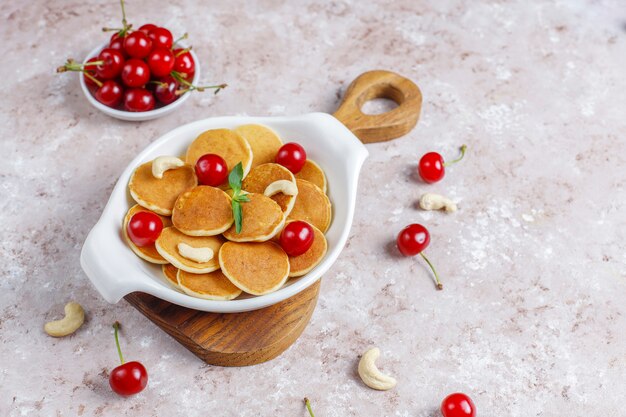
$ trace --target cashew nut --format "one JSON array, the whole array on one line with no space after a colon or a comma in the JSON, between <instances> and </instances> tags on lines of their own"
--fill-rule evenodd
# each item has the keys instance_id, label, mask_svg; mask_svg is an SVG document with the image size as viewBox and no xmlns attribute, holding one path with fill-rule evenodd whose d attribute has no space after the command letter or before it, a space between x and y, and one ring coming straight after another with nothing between
<instances>
[{"instance_id":1,"label":"cashew nut","mask_svg":"<svg viewBox=\"0 0 626 417\"><path fill-rule=\"evenodd\" d=\"M199 247L197 248L181 242L177 246L178 251L181 256L190 260L200 263L206 263L214 257L214 252L211 248L205 247Z\"/></svg>"},{"instance_id":2,"label":"cashew nut","mask_svg":"<svg viewBox=\"0 0 626 417\"><path fill-rule=\"evenodd\" d=\"M376 359L380 356L380 350L377 348L372 348L363 354L358 366L358 372L362 380L369 387L378 390L389 390L396 386L396 380L392 377L382 373L377 367L375 363Z\"/></svg>"},{"instance_id":3,"label":"cashew nut","mask_svg":"<svg viewBox=\"0 0 626 417\"><path fill-rule=\"evenodd\" d=\"M176 157L170 156L159 156L153 160L152 165L152 173L154 177L158 179L162 179L165 171L172 169L178 168L184 166L184 162L180 159Z\"/></svg>"},{"instance_id":4,"label":"cashew nut","mask_svg":"<svg viewBox=\"0 0 626 417\"><path fill-rule=\"evenodd\" d=\"M65 316L63 319L49 322L45 324L44 329L47 334L54 337L61 337L69 335L75 332L84 322L84 311L81 305L75 302L69 302L64 306Z\"/></svg>"},{"instance_id":5,"label":"cashew nut","mask_svg":"<svg viewBox=\"0 0 626 417\"><path fill-rule=\"evenodd\" d=\"M270 197L278 193L282 193L286 195L292 196L296 196L298 193L297 185L293 182L288 180L277 180L268 185L265 190L263 195Z\"/></svg>"},{"instance_id":6,"label":"cashew nut","mask_svg":"<svg viewBox=\"0 0 626 417\"><path fill-rule=\"evenodd\" d=\"M457 207L455 203L450 199L438 194L430 193L426 193L421 196L419 202L419 206L424 210L439 210L443 208L446 212L453 212L457 211Z\"/></svg>"}]
</instances>

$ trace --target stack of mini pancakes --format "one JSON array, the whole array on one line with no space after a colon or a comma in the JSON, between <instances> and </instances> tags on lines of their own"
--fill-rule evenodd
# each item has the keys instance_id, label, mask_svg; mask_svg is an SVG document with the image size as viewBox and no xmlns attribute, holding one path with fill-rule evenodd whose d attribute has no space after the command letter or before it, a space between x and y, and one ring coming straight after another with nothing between
<instances>
[{"instance_id":1,"label":"stack of mini pancakes","mask_svg":"<svg viewBox=\"0 0 626 417\"><path fill-rule=\"evenodd\" d=\"M327 242L324 235L331 223L331 203L326 194L327 182L323 170L313 161L307 160L302 170L295 175L286 168L273 162L283 142L274 131L262 125L246 125L233 129L216 129L203 132L190 145L185 156L180 158L185 164L166 170L159 179L153 173L152 160L136 168L128 184L130 194L137 204L130 208L124 219L122 230L126 241L135 254L149 262L161 265L167 282L189 295L210 300L232 300L244 292L253 295L268 294L281 288L289 278L302 276L319 264L327 252ZM216 154L225 159L229 172L241 161L244 174L242 186L250 201L242 204L243 221L240 233L236 233L231 202L232 192L227 182L217 187L199 185L195 172L196 161L205 154ZM306 221L314 229L314 242L308 251L301 255L293 257L286 255L279 243L280 234L286 224L294 220ZM141 247L134 244L128 236L127 226L132 216L139 211L150 211L160 216L164 227L155 243ZM278 181L288 181L295 185L289 195L284 192L267 193L268 187Z\"/></svg>"}]
</instances>

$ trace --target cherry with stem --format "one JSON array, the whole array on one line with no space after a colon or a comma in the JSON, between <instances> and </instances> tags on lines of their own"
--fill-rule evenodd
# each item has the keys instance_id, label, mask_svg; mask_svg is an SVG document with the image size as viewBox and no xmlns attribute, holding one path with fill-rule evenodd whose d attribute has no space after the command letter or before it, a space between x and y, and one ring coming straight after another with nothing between
<instances>
[{"instance_id":1,"label":"cherry with stem","mask_svg":"<svg viewBox=\"0 0 626 417\"><path fill-rule=\"evenodd\" d=\"M116 345L121 365L113 369L108 380L113 391L120 395L127 396L136 394L140 392L147 386L148 380L148 375L144 366L139 362L135 361L129 362L125 362L122 353L119 342L118 334L120 326L120 323L116 321L113 325Z\"/></svg>"},{"instance_id":2,"label":"cherry with stem","mask_svg":"<svg viewBox=\"0 0 626 417\"><path fill-rule=\"evenodd\" d=\"M405 256L414 256L419 254L426 262L432 271L434 276L437 289L442 291L443 287L441 282L434 266L423 252L428 246L430 242L430 235L427 229L420 224L415 223L407 226L398 234L397 241L397 246L400 252Z\"/></svg>"},{"instance_id":3,"label":"cherry with stem","mask_svg":"<svg viewBox=\"0 0 626 417\"><path fill-rule=\"evenodd\" d=\"M421 178L427 183L434 183L440 181L445 175L445 168L450 166L462 160L468 147L464 144L460 149L461 154L458 158L451 161L445 162L442 156L437 152L428 152L421 157L418 166L418 172Z\"/></svg>"}]
</instances>

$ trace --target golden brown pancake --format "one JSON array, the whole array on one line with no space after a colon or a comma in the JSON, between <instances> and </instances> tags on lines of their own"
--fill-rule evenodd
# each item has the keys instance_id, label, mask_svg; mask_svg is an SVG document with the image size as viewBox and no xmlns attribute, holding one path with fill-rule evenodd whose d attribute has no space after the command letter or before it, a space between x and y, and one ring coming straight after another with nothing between
<instances>
[{"instance_id":1,"label":"golden brown pancake","mask_svg":"<svg viewBox=\"0 0 626 417\"><path fill-rule=\"evenodd\" d=\"M157 251L154 244L141 247L134 244L128 234L127 227L130 220L133 215L141 211L152 212L138 205L133 205L129 210L125 216L123 222L122 233L127 243L135 254L146 261L157 264L164 264L169 263ZM160 216L164 227L168 227L172 224L168 217Z\"/></svg>"},{"instance_id":2,"label":"golden brown pancake","mask_svg":"<svg viewBox=\"0 0 626 417\"><path fill-rule=\"evenodd\" d=\"M282 287L289 274L289 258L279 245L273 242L251 243L225 242L222 246L219 253L219 261L222 271L233 284L247 293L255 295L261 295L273 292Z\"/></svg>"},{"instance_id":3,"label":"golden brown pancake","mask_svg":"<svg viewBox=\"0 0 626 417\"><path fill-rule=\"evenodd\" d=\"M255 124L250 124L237 127L234 132L236 132L246 139L252 149L253 157L251 168L267 163L274 162L279 149L282 145L282 142L279 136L273 130L266 126Z\"/></svg>"},{"instance_id":4,"label":"golden brown pancake","mask_svg":"<svg viewBox=\"0 0 626 417\"><path fill-rule=\"evenodd\" d=\"M268 185L279 180L284 180L295 181L293 174L286 168L278 164L272 163L260 165L251 170L247 177L243 180L242 189L251 193L263 194ZM276 202L277 202L287 217L292 210L296 200L296 196L289 196L282 193L279 193L271 197Z\"/></svg>"},{"instance_id":5,"label":"golden brown pancake","mask_svg":"<svg viewBox=\"0 0 626 417\"><path fill-rule=\"evenodd\" d=\"M179 195L185 191L197 185L197 180L193 166L187 164L179 168L167 170L163 175L162 179L155 178L152 173L152 161L140 165L135 170L130 179L128 187L132 198L140 205L158 214L167 216L171 215L174 204Z\"/></svg>"},{"instance_id":6,"label":"golden brown pancake","mask_svg":"<svg viewBox=\"0 0 626 417\"><path fill-rule=\"evenodd\" d=\"M174 266L170 263L162 265L162 271L168 282L176 288L180 289L180 285L179 287L178 282L177 276L179 269Z\"/></svg>"},{"instance_id":7,"label":"golden brown pancake","mask_svg":"<svg viewBox=\"0 0 626 417\"><path fill-rule=\"evenodd\" d=\"M327 231L331 221L331 203L327 196L317 186L310 182L305 180L297 179L298 193L297 199L293 209L289 215L288 220L303 220L318 228L324 233Z\"/></svg>"},{"instance_id":8,"label":"golden brown pancake","mask_svg":"<svg viewBox=\"0 0 626 417\"><path fill-rule=\"evenodd\" d=\"M155 245L159 254L174 266L182 270L193 273L206 273L214 271L220 268L218 258L218 253L224 241L221 236L211 236L199 237L189 236L181 232L174 227L164 228ZM179 253L178 246L179 243L184 243L195 248L210 248L214 253L214 257L207 262L200 263L184 257Z\"/></svg>"},{"instance_id":9,"label":"golden brown pancake","mask_svg":"<svg viewBox=\"0 0 626 417\"><path fill-rule=\"evenodd\" d=\"M301 171L295 174L295 178L305 180L310 182L314 184L320 188L325 194L327 190L327 181L324 172L318 164L311 160L307 159Z\"/></svg>"},{"instance_id":10,"label":"golden brown pancake","mask_svg":"<svg viewBox=\"0 0 626 417\"><path fill-rule=\"evenodd\" d=\"M282 228L286 217L278 204L269 197L262 194L248 193L249 202L241 203L242 207L242 226L240 233L236 233L236 228L234 224L223 234L226 239L238 242L256 242L267 241L277 234Z\"/></svg>"},{"instance_id":11,"label":"golden brown pancake","mask_svg":"<svg viewBox=\"0 0 626 417\"><path fill-rule=\"evenodd\" d=\"M199 298L211 300L232 300L241 294L242 290L232 284L228 278L219 270L213 272L202 274L193 274L179 269L178 276L178 285L186 294Z\"/></svg>"},{"instance_id":12,"label":"golden brown pancake","mask_svg":"<svg viewBox=\"0 0 626 417\"><path fill-rule=\"evenodd\" d=\"M247 141L239 134L232 130L226 129L213 129L202 133L192 142L187 151L186 162L194 167L199 158L206 154L216 154L220 156L225 160L229 172L241 161L245 177L250 170L253 157L252 150Z\"/></svg>"},{"instance_id":13,"label":"golden brown pancake","mask_svg":"<svg viewBox=\"0 0 626 417\"><path fill-rule=\"evenodd\" d=\"M192 236L211 236L220 234L230 228L234 221L231 204L231 197L223 191L217 188L208 186L197 186L179 196L175 203L172 215L172 222L177 229L186 234Z\"/></svg>"},{"instance_id":14,"label":"golden brown pancake","mask_svg":"<svg viewBox=\"0 0 626 417\"><path fill-rule=\"evenodd\" d=\"M314 233L314 240L312 246L304 253L298 256L293 257L289 256L290 270L289 277L298 277L306 274L321 262L327 251L327 242L325 236L319 229L314 226L312 226Z\"/></svg>"}]
</instances>

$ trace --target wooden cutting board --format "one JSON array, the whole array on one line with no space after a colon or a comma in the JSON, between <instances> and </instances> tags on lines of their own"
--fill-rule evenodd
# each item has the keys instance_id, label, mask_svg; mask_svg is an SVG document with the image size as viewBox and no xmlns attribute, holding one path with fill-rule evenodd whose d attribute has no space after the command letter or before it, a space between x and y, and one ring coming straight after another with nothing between
<instances>
[{"instance_id":1,"label":"wooden cutting board","mask_svg":"<svg viewBox=\"0 0 626 417\"><path fill-rule=\"evenodd\" d=\"M278 356L296 341L308 324L317 303L320 286L319 281L306 290L278 304L259 310L249 312L224 314L202 312L175 305L144 293L133 293L126 296L126 300L154 323L202 360L210 364L224 366L245 366L262 363ZM355 79L347 89L342 102L334 116L350 129L362 142L367 143L391 140L407 133L417 124L421 110L422 96L418 87L410 80L392 72L378 70L364 73ZM375 98L386 98L396 102L399 106L383 114L368 115L360 111L364 103Z\"/></svg>"}]
</instances>

